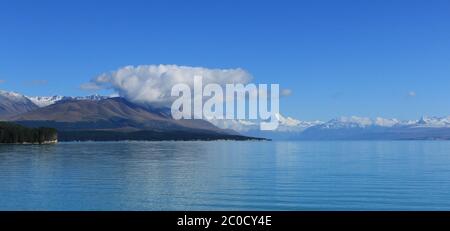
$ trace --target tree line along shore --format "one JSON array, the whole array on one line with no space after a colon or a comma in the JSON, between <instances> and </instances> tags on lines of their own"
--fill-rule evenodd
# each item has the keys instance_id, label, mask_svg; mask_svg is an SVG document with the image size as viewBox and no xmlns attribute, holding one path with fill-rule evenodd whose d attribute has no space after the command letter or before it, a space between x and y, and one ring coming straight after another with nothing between
<instances>
[{"instance_id":1,"label":"tree line along shore","mask_svg":"<svg viewBox=\"0 0 450 231\"><path fill-rule=\"evenodd\" d=\"M46 144L55 143L58 141L58 137L57 130L53 128L39 127L41 128L30 128L20 125L8 122L0 122L0 143L15 144Z\"/></svg>"}]
</instances>

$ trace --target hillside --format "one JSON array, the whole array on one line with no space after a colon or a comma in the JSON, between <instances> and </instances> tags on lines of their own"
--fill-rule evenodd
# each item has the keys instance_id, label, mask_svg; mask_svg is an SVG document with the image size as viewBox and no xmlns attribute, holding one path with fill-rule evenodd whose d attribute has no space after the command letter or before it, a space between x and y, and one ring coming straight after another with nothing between
<instances>
[{"instance_id":1,"label":"hillside","mask_svg":"<svg viewBox=\"0 0 450 231\"><path fill-rule=\"evenodd\" d=\"M13 121L35 127L40 126L48 126L56 128L59 130L104 130L127 131L149 130L158 131L167 131L186 130L193 131L198 130L207 131L215 133L227 133L223 130L218 128L210 123L203 120L173 120L170 115L163 110L158 110L141 106L130 102L122 98L111 98L98 101L86 100L80 100L64 101L10 118Z\"/></svg>"},{"instance_id":2,"label":"hillside","mask_svg":"<svg viewBox=\"0 0 450 231\"><path fill-rule=\"evenodd\" d=\"M148 106L143 106L132 103L120 97L97 100L63 100L47 106L9 118L13 121L22 125L32 127L52 127L57 129L61 141L83 141L87 140L102 141L133 140L242 140L259 139L240 135L235 131L221 129L206 121L202 120L174 120L171 116L169 108L155 108Z\"/></svg>"}]
</instances>

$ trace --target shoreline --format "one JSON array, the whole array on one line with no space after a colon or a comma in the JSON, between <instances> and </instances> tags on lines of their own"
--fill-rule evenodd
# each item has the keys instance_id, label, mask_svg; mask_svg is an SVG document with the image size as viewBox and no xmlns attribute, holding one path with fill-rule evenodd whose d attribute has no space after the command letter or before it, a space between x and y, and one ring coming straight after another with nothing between
<instances>
[{"instance_id":1,"label":"shoreline","mask_svg":"<svg viewBox=\"0 0 450 231\"><path fill-rule=\"evenodd\" d=\"M0 145L51 145L61 143L57 140L53 140L51 141L45 141L40 143L38 142L28 142L12 143L0 142Z\"/></svg>"}]
</instances>

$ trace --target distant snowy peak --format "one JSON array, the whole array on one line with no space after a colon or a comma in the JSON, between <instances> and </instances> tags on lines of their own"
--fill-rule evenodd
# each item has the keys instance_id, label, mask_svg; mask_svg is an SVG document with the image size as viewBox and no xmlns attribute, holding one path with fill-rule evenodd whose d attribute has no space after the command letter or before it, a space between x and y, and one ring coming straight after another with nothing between
<instances>
[{"instance_id":1,"label":"distant snowy peak","mask_svg":"<svg viewBox=\"0 0 450 231\"><path fill-rule=\"evenodd\" d=\"M373 119L373 124L377 126L386 127L391 127L401 125L403 125L408 122L404 122L394 118L395 119L389 119L378 117L374 120Z\"/></svg>"},{"instance_id":2,"label":"distant snowy peak","mask_svg":"<svg viewBox=\"0 0 450 231\"><path fill-rule=\"evenodd\" d=\"M284 117L280 114L278 113L277 112L276 117L280 124L288 126L299 126L302 122L302 121L295 119L294 119L290 117Z\"/></svg>"},{"instance_id":3,"label":"distant snowy peak","mask_svg":"<svg viewBox=\"0 0 450 231\"><path fill-rule=\"evenodd\" d=\"M299 132L311 127L323 124L324 122L316 120L317 121L303 121L299 120L289 117L285 117L280 114L276 114L276 117L279 122L279 126L277 130L279 131L283 131L290 132L288 131L295 132Z\"/></svg>"},{"instance_id":4,"label":"distant snowy peak","mask_svg":"<svg viewBox=\"0 0 450 231\"><path fill-rule=\"evenodd\" d=\"M415 120L401 121L397 119L388 119L379 117L375 119L364 117L350 116L352 117L342 117L332 120L319 126L322 128L327 129L357 128L378 127L383 127L387 128L392 127L413 127L442 128L446 128L450 127L450 117L423 117L419 120Z\"/></svg>"},{"instance_id":5,"label":"distant snowy peak","mask_svg":"<svg viewBox=\"0 0 450 231\"><path fill-rule=\"evenodd\" d=\"M435 128L446 127L444 128L450 127L450 116L446 117L423 117L414 124L412 124L412 126L419 127L424 127Z\"/></svg>"},{"instance_id":6,"label":"distant snowy peak","mask_svg":"<svg viewBox=\"0 0 450 231\"><path fill-rule=\"evenodd\" d=\"M300 132L310 127L319 125L324 123L321 121L303 121L299 120L289 117L285 117L280 114L275 115L279 123L279 125L276 131L285 132ZM216 126L223 129L232 129L239 132L245 131L256 130L260 130L260 120L238 120L214 119L208 121Z\"/></svg>"},{"instance_id":7,"label":"distant snowy peak","mask_svg":"<svg viewBox=\"0 0 450 231\"><path fill-rule=\"evenodd\" d=\"M402 122L396 119L389 119L378 117L376 119L372 119L367 117L362 117L352 116L350 117L342 117L331 120L328 122L321 125L322 128L332 129L349 128L364 128L373 126L386 127L391 127L399 125L403 124L402 123Z\"/></svg>"},{"instance_id":8,"label":"distant snowy peak","mask_svg":"<svg viewBox=\"0 0 450 231\"><path fill-rule=\"evenodd\" d=\"M82 96L73 97L69 96L60 96L56 95L54 96L42 96L28 97L33 103L40 107L45 107L53 104L60 101L69 100L94 100L94 101L106 99L111 97L98 95Z\"/></svg>"},{"instance_id":9,"label":"distant snowy peak","mask_svg":"<svg viewBox=\"0 0 450 231\"><path fill-rule=\"evenodd\" d=\"M0 90L0 96L5 98L13 102L20 103L25 103L29 102L28 98L21 94L15 92L11 92L2 90Z\"/></svg>"}]
</instances>

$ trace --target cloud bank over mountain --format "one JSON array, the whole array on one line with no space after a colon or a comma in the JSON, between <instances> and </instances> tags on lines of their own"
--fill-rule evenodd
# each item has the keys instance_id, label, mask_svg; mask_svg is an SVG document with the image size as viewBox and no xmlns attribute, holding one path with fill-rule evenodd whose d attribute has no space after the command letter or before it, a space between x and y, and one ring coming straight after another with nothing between
<instances>
[{"instance_id":1,"label":"cloud bank over mountain","mask_svg":"<svg viewBox=\"0 0 450 231\"><path fill-rule=\"evenodd\" d=\"M173 99L171 96L171 90L173 86L180 83L184 83L193 88L194 80L195 76L203 76L203 84L215 83L225 87L226 84L247 84L252 80L252 76L246 71L240 68L232 69L212 69L201 67L196 67L172 65L141 65L139 66L127 66L111 72L102 74L94 78L89 82L82 85L81 88L87 90L111 89L116 92L121 96L132 102L139 103L149 103L169 106Z\"/></svg>"}]
</instances>

